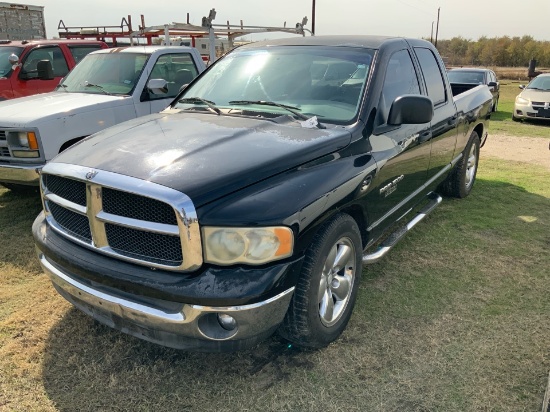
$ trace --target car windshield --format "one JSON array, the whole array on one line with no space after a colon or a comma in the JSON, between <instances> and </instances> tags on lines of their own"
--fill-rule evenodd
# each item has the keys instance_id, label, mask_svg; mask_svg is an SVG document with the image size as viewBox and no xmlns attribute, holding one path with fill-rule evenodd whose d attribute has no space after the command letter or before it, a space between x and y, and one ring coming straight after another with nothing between
<instances>
[{"instance_id":1,"label":"car windshield","mask_svg":"<svg viewBox=\"0 0 550 412\"><path fill-rule=\"evenodd\" d=\"M550 76L538 76L530 82L526 88L527 89L534 89L546 91L550 91Z\"/></svg>"},{"instance_id":2,"label":"car windshield","mask_svg":"<svg viewBox=\"0 0 550 412\"><path fill-rule=\"evenodd\" d=\"M464 71L452 70L448 72L449 81L452 83L480 84L484 84L484 73L476 71Z\"/></svg>"},{"instance_id":3,"label":"car windshield","mask_svg":"<svg viewBox=\"0 0 550 412\"><path fill-rule=\"evenodd\" d=\"M14 54L19 57L24 49L20 47L11 47L2 46L0 49L0 77L6 77L10 73L12 69L12 65L9 61L9 56Z\"/></svg>"},{"instance_id":4,"label":"car windshield","mask_svg":"<svg viewBox=\"0 0 550 412\"><path fill-rule=\"evenodd\" d=\"M148 58L148 54L142 53L111 53L89 54L67 75L58 88L68 92L78 92L100 94L127 95L131 93L140 76L142 70Z\"/></svg>"},{"instance_id":5,"label":"car windshield","mask_svg":"<svg viewBox=\"0 0 550 412\"><path fill-rule=\"evenodd\" d=\"M183 109L192 109L200 106L199 98L211 102L225 114L262 115L268 117L287 115L299 118L317 116L319 121L340 124L348 124L356 118L375 50L346 47L302 46L279 46L260 49L238 49L217 62L213 67L180 95L173 107ZM296 113L289 112L289 108Z\"/></svg>"}]
</instances>

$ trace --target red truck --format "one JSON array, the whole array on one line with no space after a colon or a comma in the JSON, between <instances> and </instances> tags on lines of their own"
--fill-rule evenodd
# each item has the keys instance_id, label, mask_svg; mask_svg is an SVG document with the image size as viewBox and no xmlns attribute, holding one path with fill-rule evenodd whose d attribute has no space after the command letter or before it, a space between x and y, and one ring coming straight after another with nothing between
<instances>
[{"instance_id":1,"label":"red truck","mask_svg":"<svg viewBox=\"0 0 550 412\"><path fill-rule=\"evenodd\" d=\"M93 51L109 47L103 41L65 40L45 40L17 41L1 40L0 45L0 100L9 99L53 91L60 81L84 56ZM38 70L39 62L48 60L50 65L42 63L42 69L51 65L51 70Z\"/></svg>"}]
</instances>

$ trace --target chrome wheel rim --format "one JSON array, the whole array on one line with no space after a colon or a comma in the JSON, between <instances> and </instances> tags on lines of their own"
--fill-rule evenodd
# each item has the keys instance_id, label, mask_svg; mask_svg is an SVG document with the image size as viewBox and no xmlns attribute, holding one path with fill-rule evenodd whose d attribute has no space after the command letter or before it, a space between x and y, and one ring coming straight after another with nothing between
<instances>
[{"instance_id":1,"label":"chrome wheel rim","mask_svg":"<svg viewBox=\"0 0 550 412\"><path fill-rule=\"evenodd\" d=\"M473 183L475 177L477 166L477 146L473 143L468 156L466 172L465 179L465 183L466 189L470 189Z\"/></svg>"},{"instance_id":2,"label":"chrome wheel rim","mask_svg":"<svg viewBox=\"0 0 550 412\"><path fill-rule=\"evenodd\" d=\"M326 259L322 270L318 293L319 316L322 324L328 327L334 325L342 316L348 304L353 288L353 283L355 279L355 249L350 239L345 236L336 242L332 247Z\"/></svg>"}]
</instances>

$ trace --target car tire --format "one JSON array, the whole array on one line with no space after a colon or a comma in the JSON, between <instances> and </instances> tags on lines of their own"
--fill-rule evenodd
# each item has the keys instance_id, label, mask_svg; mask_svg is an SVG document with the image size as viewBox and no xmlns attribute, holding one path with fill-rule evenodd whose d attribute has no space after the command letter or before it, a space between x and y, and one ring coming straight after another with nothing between
<instances>
[{"instance_id":1,"label":"car tire","mask_svg":"<svg viewBox=\"0 0 550 412\"><path fill-rule=\"evenodd\" d=\"M321 227L306 252L301 274L284 320L278 331L282 337L299 346L311 348L323 348L337 339L345 329L350 318L355 303L362 266L362 244L359 229L354 219L346 214L339 214Z\"/></svg>"},{"instance_id":2,"label":"car tire","mask_svg":"<svg viewBox=\"0 0 550 412\"><path fill-rule=\"evenodd\" d=\"M515 117L513 114L512 116L512 120L515 122L520 122L521 120L522 119Z\"/></svg>"},{"instance_id":3,"label":"car tire","mask_svg":"<svg viewBox=\"0 0 550 412\"><path fill-rule=\"evenodd\" d=\"M460 160L455 166L451 173L441 186L442 191L444 194L452 197L461 198L468 196L472 189L475 182L479 160L480 142L479 135L475 131L471 134L467 145Z\"/></svg>"}]
</instances>

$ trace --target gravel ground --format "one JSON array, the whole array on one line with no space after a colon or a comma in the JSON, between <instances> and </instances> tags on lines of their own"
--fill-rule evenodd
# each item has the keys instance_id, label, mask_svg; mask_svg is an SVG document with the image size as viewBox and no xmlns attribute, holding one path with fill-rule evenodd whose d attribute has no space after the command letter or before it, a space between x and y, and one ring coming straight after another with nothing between
<instances>
[{"instance_id":1,"label":"gravel ground","mask_svg":"<svg viewBox=\"0 0 550 412\"><path fill-rule=\"evenodd\" d=\"M481 157L493 157L508 160L531 163L543 166L550 169L550 137L544 138L523 137L493 134L489 133L489 136L485 145L481 150Z\"/></svg>"}]
</instances>

